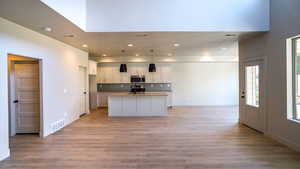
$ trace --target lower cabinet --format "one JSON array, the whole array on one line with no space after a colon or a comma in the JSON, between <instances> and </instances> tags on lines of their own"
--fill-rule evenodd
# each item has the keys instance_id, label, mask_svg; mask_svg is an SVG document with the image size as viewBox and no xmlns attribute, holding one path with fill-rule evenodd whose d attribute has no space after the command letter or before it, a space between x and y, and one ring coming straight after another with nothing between
<instances>
[{"instance_id":1,"label":"lower cabinet","mask_svg":"<svg viewBox=\"0 0 300 169\"><path fill-rule=\"evenodd\" d=\"M173 98L172 92L168 92L167 103L167 107L172 107L173 106L172 102L172 98Z\"/></svg>"},{"instance_id":2,"label":"lower cabinet","mask_svg":"<svg viewBox=\"0 0 300 169\"><path fill-rule=\"evenodd\" d=\"M111 93L114 93L112 92L98 92L97 97L97 107L101 107L105 108L108 107L108 98ZM167 105L168 107L172 107L172 101L173 95L172 97L172 92L168 92L167 101Z\"/></svg>"},{"instance_id":3,"label":"lower cabinet","mask_svg":"<svg viewBox=\"0 0 300 169\"><path fill-rule=\"evenodd\" d=\"M113 95L108 97L109 101L108 114L109 116L126 117L139 117L160 116L165 116L168 114L167 107L167 97L166 95L156 96L147 95L143 96L142 95L138 96L133 95L129 96L119 96L117 95L113 96Z\"/></svg>"}]
</instances>

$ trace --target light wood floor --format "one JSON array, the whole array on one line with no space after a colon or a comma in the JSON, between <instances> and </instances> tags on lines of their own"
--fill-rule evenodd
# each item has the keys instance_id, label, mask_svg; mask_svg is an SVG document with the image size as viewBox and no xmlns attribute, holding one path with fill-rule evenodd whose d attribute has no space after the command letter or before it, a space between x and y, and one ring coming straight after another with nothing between
<instances>
[{"instance_id":1,"label":"light wood floor","mask_svg":"<svg viewBox=\"0 0 300 169\"><path fill-rule=\"evenodd\" d=\"M190 108L184 107L177 107L170 111L170 117L142 118L108 118L105 110L96 111L89 115L85 116L81 119L57 133L44 139L29 135L19 135L11 139L11 158L5 161L0 163L0 169L107 169L201 169L300 169L300 154L248 128L237 124L237 109L232 107L194 107Z\"/></svg>"}]
</instances>

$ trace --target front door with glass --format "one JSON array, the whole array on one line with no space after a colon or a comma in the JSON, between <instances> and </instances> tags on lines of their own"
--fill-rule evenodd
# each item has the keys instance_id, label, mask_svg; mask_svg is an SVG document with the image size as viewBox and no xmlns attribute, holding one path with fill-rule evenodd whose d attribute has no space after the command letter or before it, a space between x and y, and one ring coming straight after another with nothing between
<instances>
[{"instance_id":1,"label":"front door with glass","mask_svg":"<svg viewBox=\"0 0 300 169\"><path fill-rule=\"evenodd\" d=\"M265 117L264 114L262 107L262 99L261 99L263 94L262 89L263 84L262 86L263 81L262 80L263 64L260 62L246 62L244 65L244 75L245 79L244 83L243 100L244 101L243 106L243 120L242 122L248 126L259 131L264 132Z\"/></svg>"}]
</instances>

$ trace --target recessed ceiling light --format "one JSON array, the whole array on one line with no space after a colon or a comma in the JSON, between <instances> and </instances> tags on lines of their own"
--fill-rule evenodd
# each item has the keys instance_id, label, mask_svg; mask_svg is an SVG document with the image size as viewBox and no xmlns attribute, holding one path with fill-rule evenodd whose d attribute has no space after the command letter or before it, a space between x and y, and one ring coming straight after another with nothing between
<instances>
[{"instance_id":1,"label":"recessed ceiling light","mask_svg":"<svg viewBox=\"0 0 300 169\"><path fill-rule=\"evenodd\" d=\"M181 45L177 43L174 44L175 47L179 47Z\"/></svg>"},{"instance_id":2,"label":"recessed ceiling light","mask_svg":"<svg viewBox=\"0 0 300 169\"><path fill-rule=\"evenodd\" d=\"M104 57L108 56L106 54L102 54L103 58Z\"/></svg>"},{"instance_id":3,"label":"recessed ceiling light","mask_svg":"<svg viewBox=\"0 0 300 169\"><path fill-rule=\"evenodd\" d=\"M139 56L139 54L134 55L137 56Z\"/></svg>"},{"instance_id":4,"label":"recessed ceiling light","mask_svg":"<svg viewBox=\"0 0 300 169\"><path fill-rule=\"evenodd\" d=\"M50 27L43 27L43 30L47 32L52 32L52 28Z\"/></svg>"},{"instance_id":5,"label":"recessed ceiling light","mask_svg":"<svg viewBox=\"0 0 300 169\"><path fill-rule=\"evenodd\" d=\"M129 47L133 47L133 44L128 44Z\"/></svg>"},{"instance_id":6,"label":"recessed ceiling light","mask_svg":"<svg viewBox=\"0 0 300 169\"><path fill-rule=\"evenodd\" d=\"M168 53L168 56L172 56L172 53Z\"/></svg>"},{"instance_id":7,"label":"recessed ceiling light","mask_svg":"<svg viewBox=\"0 0 300 169\"><path fill-rule=\"evenodd\" d=\"M223 50L227 50L227 48L220 48Z\"/></svg>"},{"instance_id":8,"label":"recessed ceiling light","mask_svg":"<svg viewBox=\"0 0 300 169\"><path fill-rule=\"evenodd\" d=\"M87 48L88 48L88 45L87 44L83 44L82 47Z\"/></svg>"}]
</instances>

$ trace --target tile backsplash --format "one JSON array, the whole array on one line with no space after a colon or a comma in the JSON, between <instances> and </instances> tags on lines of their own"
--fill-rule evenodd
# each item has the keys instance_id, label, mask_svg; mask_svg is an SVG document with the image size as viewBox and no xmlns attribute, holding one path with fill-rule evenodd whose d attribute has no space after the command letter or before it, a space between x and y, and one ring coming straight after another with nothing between
<instances>
[{"instance_id":1,"label":"tile backsplash","mask_svg":"<svg viewBox=\"0 0 300 169\"><path fill-rule=\"evenodd\" d=\"M98 83L97 88L99 93L100 92L129 92L130 90L131 85L133 85L133 83ZM146 89L146 91L151 92L161 92L159 91L171 92L172 90L172 84L170 83L144 83L140 85L143 85Z\"/></svg>"}]
</instances>

